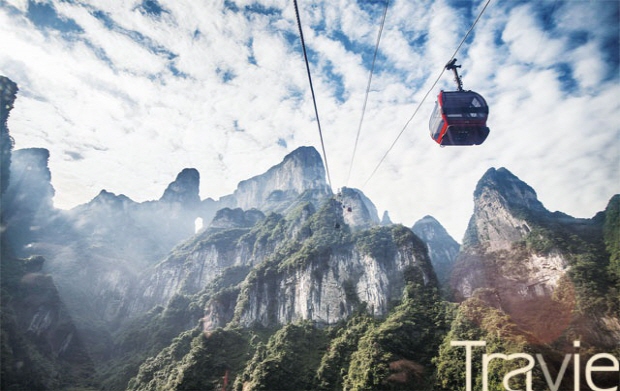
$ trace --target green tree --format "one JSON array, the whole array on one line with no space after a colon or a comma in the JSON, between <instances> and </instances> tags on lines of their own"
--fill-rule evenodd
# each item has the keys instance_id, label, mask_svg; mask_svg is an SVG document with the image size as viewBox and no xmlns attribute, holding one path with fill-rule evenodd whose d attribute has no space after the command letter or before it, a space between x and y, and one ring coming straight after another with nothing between
<instances>
[{"instance_id":1,"label":"green tree","mask_svg":"<svg viewBox=\"0 0 620 391\"><path fill-rule=\"evenodd\" d=\"M300 324L287 324L270 337L266 347L256 349L254 356L247 364L241 380L235 383L238 391L266 390L275 391L298 390L316 390L316 383L315 374L321 362L321 358L326 350L328 342L326 331L315 328L308 321Z\"/></svg>"}]
</instances>

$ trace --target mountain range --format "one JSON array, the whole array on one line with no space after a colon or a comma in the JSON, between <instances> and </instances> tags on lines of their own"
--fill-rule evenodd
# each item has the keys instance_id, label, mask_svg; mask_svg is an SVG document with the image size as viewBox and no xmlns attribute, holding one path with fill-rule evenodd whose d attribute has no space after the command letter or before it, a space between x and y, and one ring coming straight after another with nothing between
<instances>
[{"instance_id":1,"label":"mountain range","mask_svg":"<svg viewBox=\"0 0 620 391\"><path fill-rule=\"evenodd\" d=\"M325 181L325 169L319 153L312 147L300 147L264 173L240 182L234 192L217 200L199 198L200 173L192 168L183 169L156 201L140 202L103 190L89 202L69 210L54 209L47 149L13 150L6 120L18 87L1 77L3 106L9 107L2 119L2 389L133 390L465 390L465 350L452 347L451 341L486 341L487 351L540 353L546 357L545 369L531 369L532 383L540 389L549 384L549 370L559 378L556 389L591 389L582 367L564 365L564 354L575 354L574 341L579 340L583 362L597 354L620 356L620 195L613 196L605 210L586 220L547 210L532 188L505 168L489 168L473 191L474 210L461 245L452 238L435 218L427 215L410 227L391 223L386 211L381 219L373 202L359 190L345 187L334 193ZM518 360L493 361L491 379L484 379L481 362L474 362L471 382L477 390L488 380L492 389L504 390L503 376L519 367ZM594 380L599 387L617 385L617 372L599 372ZM529 378L514 375L510 386L525 386ZM205 227L196 231L196 219L201 219Z\"/></svg>"}]
</instances>

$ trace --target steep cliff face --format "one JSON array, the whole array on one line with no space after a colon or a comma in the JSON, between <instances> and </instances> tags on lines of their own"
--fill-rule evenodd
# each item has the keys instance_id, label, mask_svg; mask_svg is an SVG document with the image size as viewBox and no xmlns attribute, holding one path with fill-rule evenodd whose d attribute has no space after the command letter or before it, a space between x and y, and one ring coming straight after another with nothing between
<instances>
[{"instance_id":1,"label":"steep cliff face","mask_svg":"<svg viewBox=\"0 0 620 391\"><path fill-rule=\"evenodd\" d=\"M313 147L300 147L286 156L280 164L272 167L265 173L240 182L233 194L220 199L220 207L241 208L245 210L255 208L265 212L284 212L296 202L303 193L305 201L314 202L316 207L326 196L331 195L331 191L325 180L325 170L321 157Z\"/></svg>"},{"instance_id":2,"label":"steep cliff face","mask_svg":"<svg viewBox=\"0 0 620 391\"><path fill-rule=\"evenodd\" d=\"M375 206L360 190L343 187L337 195L337 199L341 202L343 210L344 220L346 224L355 229L360 229L367 228L378 225L381 223Z\"/></svg>"},{"instance_id":3,"label":"steep cliff face","mask_svg":"<svg viewBox=\"0 0 620 391\"><path fill-rule=\"evenodd\" d=\"M540 257L533 253L517 253L514 244L523 240L533 231L536 221L549 218L550 214L537 199L535 191L504 168L488 170L479 182L474 193L474 212L470 220L453 279L457 295L463 298L471 297L475 290L482 287L507 288L507 292L516 292L524 298L534 299L536 296L547 295L556 287L561 276L566 272L567 260L557 252L545 257ZM499 257L506 260L500 263L489 260ZM509 283L509 289L504 283Z\"/></svg>"},{"instance_id":4,"label":"steep cliff face","mask_svg":"<svg viewBox=\"0 0 620 391\"><path fill-rule=\"evenodd\" d=\"M62 301L51 276L40 272L44 261L42 257L23 259L14 258L3 249L2 254L2 303L2 389L62 389L71 385L93 385L94 365L84 346L83 341L73 322L71 314Z\"/></svg>"},{"instance_id":5,"label":"steep cliff face","mask_svg":"<svg viewBox=\"0 0 620 391\"><path fill-rule=\"evenodd\" d=\"M394 252L383 259L383 254L378 257L360 252L354 244L337 251L330 251L308 260L306 264L295 267L272 270L258 270L246 280L237 309L237 319L240 325L247 327L257 324L265 326L273 326L308 320L322 324L333 324L346 319L362 305L373 315L378 316L385 315L392 304L402 299L404 284L403 275L408 268L426 269L425 278L427 282L434 281L429 268L418 249L418 256L415 256L414 239L408 243L404 243L399 247L392 243ZM390 235L389 230L384 235Z\"/></svg>"},{"instance_id":6,"label":"steep cliff face","mask_svg":"<svg viewBox=\"0 0 620 391\"><path fill-rule=\"evenodd\" d=\"M445 332L443 308L439 302L437 282L425 245L410 229L400 225L361 227L354 228L346 223L346 208L340 197L325 199L318 209L310 202L299 202L286 214L270 213L257 221L253 216L257 212L226 209L220 211L209 227L179 247L155 268L144 284L145 300L162 303L169 297L167 308L187 297L186 307L202 306L201 333L186 331L157 355L141 366L136 377L129 382L128 389L143 390L155 387L164 389L203 388L206 383L223 389L234 382L234 389L281 389L343 389L344 381L348 382L348 389L383 387L389 382L414 389L427 389L432 374L414 373L423 365L430 365L441 335ZM338 339L332 336L323 325L331 325L340 330ZM348 319L354 330L351 334L349 324L342 326ZM399 374L398 378L392 379L391 370ZM381 375L375 373L375 367L381 367ZM183 374L174 378L169 375L174 372Z\"/></svg>"},{"instance_id":7,"label":"steep cliff face","mask_svg":"<svg viewBox=\"0 0 620 391\"><path fill-rule=\"evenodd\" d=\"M405 272L412 268L420 272L426 284L436 287L436 279L423 245L410 230L401 226L376 227L351 233L351 228L345 222L346 211L337 200L328 200L319 210L304 221L295 235L276 245L273 253L251 271L242 286L235 312L235 321L244 326L256 325L271 326L304 320L309 320L324 324L332 324L345 319L361 306L374 315L384 315L393 303L402 298ZM285 218L281 224L287 226L289 222Z\"/></svg>"},{"instance_id":8,"label":"steep cliff face","mask_svg":"<svg viewBox=\"0 0 620 391\"><path fill-rule=\"evenodd\" d=\"M481 179L474 193L474 211L465 236L464 244L456 262L451 282L457 298L461 300L475 296L510 315L517 324L530 332L537 341L546 342L556 341L567 329L584 327L583 318L578 319L573 316L575 311L583 315L595 313L599 315L604 306L590 306L588 297L601 295L608 289L609 283L604 275L609 263L609 255L604 249L601 218L577 219L558 212L552 214L539 202L533 189L504 168L496 170L491 168ZM591 339L608 339L619 333L615 326L610 329L600 324L589 333ZM583 272L588 274L593 281L585 283Z\"/></svg>"},{"instance_id":9,"label":"steep cliff face","mask_svg":"<svg viewBox=\"0 0 620 391\"><path fill-rule=\"evenodd\" d=\"M190 295L198 293L216 279L221 276L230 268L239 268L244 269L246 275L253 263L260 262L265 254L253 250L254 242L247 237L252 227L265 218L264 214L256 210L244 211L240 209L233 210L226 208L217 213L210 227L197 234L177 247L161 262L144 274L136 290L136 294L128 307L127 314L141 313L157 305L164 305L175 295L179 294Z\"/></svg>"},{"instance_id":10,"label":"steep cliff face","mask_svg":"<svg viewBox=\"0 0 620 391\"><path fill-rule=\"evenodd\" d=\"M25 245L37 239L42 225L46 223L52 213L52 198L54 191L50 183L50 174L47 164L49 153L43 149L12 151L13 143L8 130L7 121L18 87L8 78L0 76L0 148L2 152L2 185L0 191L2 202L0 237L0 278L2 311L0 318L1 366L0 389L32 390L63 389L71 387L87 388L96 385L93 381L94 367L70 314L60 297L53 278L48 274L43 273L44 258L39 256L22 259L15 255Z\"/></svg>"},{"instance_id":11,"label":"steep cliff face","mask_svg":"<svg viewBox=\"0 0 620 391\"><path fill-rule=\"evenodd\" d=\"M437 275L441 287L448 287L452 270L460 249L460 245L452 238L441 224L436 219L431 216L425 216L413 225L412 231L426 244L433 267Z\"/></svg>"},{"instance_id":12,"label":"steep cliff face","mask_svg":"<svg viewBox=\"0 0 620 391\"><path fill-rule=\"evenodd\" d=\"M550 214L538 200L535 191L529 186L504 168L497 169L491 168L484 175L478 183L474 195L475 204L473 216L469 223L463 245L468 246L473 246L484 243L488 247L488 251L509 250L513 242L521 239L532 230L527 221L530 217L545 218Z\"/></svg>"},{"instance_id":13,"label":"steep cliff face","mask_svg":"<svg viewBox=\"0 0 620 391\"><path fill-rule=\"evenodd\" d=\"M176 294L194 295L231 270L243 271L245 282L227 297L219 296L207 302L204 321L206 329L222 326L231 321L234 308L235 322L244 326L259 324L271 326L302 320L309 320L326 324L332 324L345 319L362 305L373 315L384 315L393 302L400 300L403 292L405 271L414 268L420 271L425 282L436 287L436 279L424 245L409 229L399 226L360 228L378 222L378 217L368 218L368 210L356 190L350 198L358 202L353 206L365 214L355 230L346 223L348 212L344 203L337 198L326 200L318 211L311 202L300 204L286 215L272 213L260 219L256 211L222 209L208 228L177 248L146 277L140 289L141 296L133 305L132 311L140 311L157 304L163 305Z\"/></svg>"}]
</instances>

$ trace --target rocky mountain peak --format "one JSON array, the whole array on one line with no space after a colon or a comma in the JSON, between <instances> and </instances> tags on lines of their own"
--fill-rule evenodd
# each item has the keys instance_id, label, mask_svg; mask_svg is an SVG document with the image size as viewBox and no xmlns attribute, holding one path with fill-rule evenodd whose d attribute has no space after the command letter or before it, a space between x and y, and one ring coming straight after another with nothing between
<instances>
[{"instance_id":1,"label":"rocky mountain peak","mask_svg":"<svg viewBox=\"0 0 620 391\"><path fill-rule=\"evenodd\" d=\"M444 287L448 285L453 266L460 250L460 245L454 240L440 223L433 217L428 215L420 219L413 225L412 230L427 246L432 264L435 270L440 285Z\"/></svg>"},{"instance_id":2,"label":"rocky mountain peak","mask_svg":"<svg viewBox=\"0 0 620 391\"><path fill-rule=\"evenodd\" d=\"M389 215L388 211L386 209L383 214L381 220L381 225L388 225L393 224Z\"/></svg>"},{"instance_id":3,"label":"rocky mountain peak","mask_svg":"<svg viewBox=\"0 0 620 391\"><path fill-rule=\"evenodd\" d=\"M338 194L338 198L342 206L343 210L344 222L353 228L366 228L380 224L380 221L376 207L360 190L351 188L343 187Z\"/></svg>"},{"instance_id":4,"label":"rocky mountain peak","mask_svg":"<svg viewBox=\"0 0 620 391\"><path fill-rule=\"evenodd\" d=\"M482 243L487 243L492 251L503 249L509 249L513 242L522 239L531 229L528 220L545 218L551 214L537 198L536 192L528 185L505 168L496 169L491 167L483 176L478 183L474 193L474 212L470 220L463 243L466 246L476 246Z\"/></svg>"},{"instance_id":5,"label":"rocky mountain peak","mask_svg":"<svg viewBox=\"0 0 620 391\"><path fill-rule=\"evenodd\" d=\"M264 212L283 212L296 202L303 193L306 200L318 205L323 199L331 194L331 190L325 180L325 169L321 158L314 147L300 147L287 155L282 162L272 167L265 173L240 182L233 194L220 198L221 207L240 208L245 210L256 208Z\"/></svg>"},{"instance_id":6,"label":"rocky mountain peak","mask_svg":"<svg viewBox=\"0 0 620 391\"><path fill-rule=\"evenodd\" d=\"M187 205L197 205L200 201L199 191L200 179L199 172L194 168L184 168L177 176L174 182L169 184L160 200L161 201L171 203L176 202Z\"/></svg>"},{"instance_id":7,"label":"rocky mountain peak","mask_svg":"<svg viewBox=\"0 0 620 391\"><path fill-rule=\"evenodd\" d=\"M538 199L535 190L504 167L498 169L490 168L479 181L475 190L474 195L475 200L479 198L483 201L492 193L501 198L506 207L516 210L523 211L524 208L534 213L549 213L543 205Z\"/></svg>"},{"instance_id":8,"label":"rocky mountain peak","mask_svg":"<svg viewBox=\"0 0 620 391\"><path fill-rule=\"evenodd\" d=\"M93 206L94 205L120 206L122 206L125 204L131 204L135 202L123 194L117 195L112 192L102 189L98 195L89 202L89 205Z\"/></svg>"},{"instance_id":9,"label":"rocky mountain peak","mask_svg":"<svg viewBox=\"0 0 620 391\"><path fill-rule=\"evenodd\" d=\"M324 166L320 155L317 150L313 147L307 146L302 146L294 150L284 157L282 164L286 164L288 162L295 161L302 165L309 167L316 166Z\"/></svg>"},{"instance_id":10,"label":"rocky mountain peak","mask_svg":"<svg viewBox=\"0 0 620 391\"><path fill-rule=\"evenodd\" d=\"M474 211L465 236L464 245L455 263L451 280L455 299L460 300L475 297L509 315L515 323L532 334L530 338L538 343L557 340L570 327L583 327L585 338L597 339L609 332L618 334L618 327L598 326L592 323L585 326L584 320L577 320L575 308L596 308L587 295L583 295L581 283L588 279L580 273L602 273L587 283L605 285L610 283L604 271L608 263L601 238L606 214L598 214L592 219L577 219L560 212L550 213L537 198L533 189L505 169L490 169L481 179L474 194ZM562 296L567 289L574 293ZM603 311L602 307L597 307L595 311Z\"/></svg>"},{"instance_id":11,"label":"rocky mountain peak","mask_svg":"<svg viewBox=\"0 0 620 391\"><path fill-rule=\"evenodd\" d=\"M412 229L416 235L425 241L442 240L448 237L453 240L452 238L445 229L433 216L427 215L422 218L415 223Z\"/></svg>"}]
</instances>

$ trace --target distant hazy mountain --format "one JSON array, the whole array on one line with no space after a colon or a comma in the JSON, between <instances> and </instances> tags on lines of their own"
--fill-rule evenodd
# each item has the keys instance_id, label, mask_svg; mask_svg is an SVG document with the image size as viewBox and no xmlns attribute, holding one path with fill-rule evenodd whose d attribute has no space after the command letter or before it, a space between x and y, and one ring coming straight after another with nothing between
<instances>
[{"instance_id":1,"label":"distant hazy mountain","mask_svg":"<svg viewBox=\"0 0 620 391\"><path fill-rule=\"evenodd\" d=\"M431 216L425 216L414 224L412 229L415 234L426 243L431 261L439 282L442 287L448 288L451 275L454 263L459 252L460 246L448 233L445 229L436 219Z\"/></svg>"}]
</instances>

